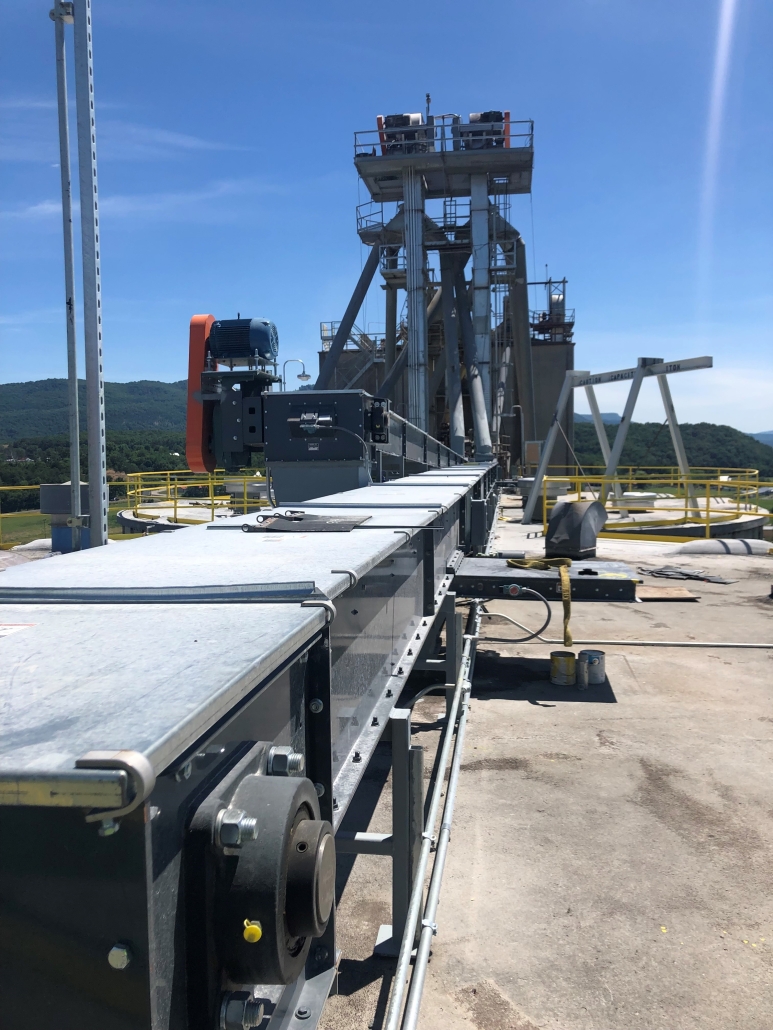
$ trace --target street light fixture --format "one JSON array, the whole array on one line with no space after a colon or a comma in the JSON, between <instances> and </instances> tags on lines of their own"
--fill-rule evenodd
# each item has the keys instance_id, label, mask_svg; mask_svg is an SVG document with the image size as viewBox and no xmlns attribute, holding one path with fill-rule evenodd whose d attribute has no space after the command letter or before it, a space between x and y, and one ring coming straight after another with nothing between
<instances>
[{"instance_id":1,"label":"street light fixture","mask_svg":"<svg viewBox=\"0 0 773 1030\"><path fill-rule=\"evenodd\" d=\"M302 372L298 374L297 378L304 382L310 381L311 377L306 371L304 362L300 359L288 359L283 363L282 386L283 393L287 390L286 381L286 364L293 362L299 362L302 366Z\"/></svg>"}]
</instances>

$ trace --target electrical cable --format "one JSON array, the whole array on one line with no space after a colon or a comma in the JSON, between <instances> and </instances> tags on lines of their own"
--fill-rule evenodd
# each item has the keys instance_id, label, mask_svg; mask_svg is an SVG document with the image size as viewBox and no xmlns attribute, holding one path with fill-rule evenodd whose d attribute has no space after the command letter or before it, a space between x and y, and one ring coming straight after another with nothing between
<instances>
[{"instance_id":1,"label":"electrical cable","mask_svg":"<svg viewBox=\"0 0 773 1030\"><path fill-rule=\"evenodd\" d=\"M628 646L679 647L710 648L763 649L773 649L773 643L751 642L736 643L732 642L672 641L630 640L577 639L573 641L573 646L582 646L596 645L628 647ZM528 628L505 614L482 612L481 614L491 618L500 617L513 624L524 631L529 632ZM551 645L563 645L563 641L559 639L542 637L543 627L536 634L532 634L529 639L536 639L543 643ZM515 638L504 638L487 636L480 636L480 639L500 643L520 643L524 641ZM464 604L469 602L461 601L457 604Z\"/></svg>"},{"instance_id":2,"label":"electrical cable","mask_svg":"<svg viewBox=\"0 0 773 1030\"><path fill-rule=\"evenodd\" d=\"M367 463L366 468L369 484L373 483L371 472L371 467L372 459L368 449L368 444L361 436L353 431L338 425L333 427L334 432L343 432L357 439L363 445L365 459Z\"/></svg>"},{"instance_id":3,"label":"electrical cable","mask_svg":"<svg viewBox=\"0 0 773 1030\"><path fill-rule=\"evenodd\" d=\"M562 427L560 420L556 420L559 430L565 441L574 460L577 467L580 471L583 480L587 480L588 478L579 462L575 452ZM588 480L588 487L595 501L599 499L594 492Z\"/></svg>"},{"instance_id":4,"label":"electrical cable","mask_svg":"<svg viewBox=\"0 0 773 1030\"><path fill-rule=\"evenodd\" d=\"M527 594L532 597L543 602L547 610L547 618L537 631L532 631L508 616L497 613L489 613L479 599L476 603L481 604L480 616L492 618L499 617L503 618L517 626L528 634L525 638L505 638L507 642L520 643L536 638L543 639L539 636L548 628L552 618L552 610L548 601L542 594L530 588L522 587L519 596ZM458 601L458 605L468 605L475 602L467 601ZM485 637L485 639L495 640L497 638ZM431 688L427 688L422 694L427 692Z\"/></svg>"}]
</instances>

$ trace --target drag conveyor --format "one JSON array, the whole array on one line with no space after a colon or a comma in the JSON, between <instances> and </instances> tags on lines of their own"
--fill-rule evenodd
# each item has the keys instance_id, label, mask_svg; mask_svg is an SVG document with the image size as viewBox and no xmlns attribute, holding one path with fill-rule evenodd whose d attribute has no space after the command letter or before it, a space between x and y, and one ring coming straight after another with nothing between
<instances>
[{"instance_id":1,"label":"drag conveyor","mask_svg":"<svg viewBox=\"0 0 773 1030\"><path fill-rule=\"evenodd\" d=\"M335 976L335 834L380 739L392 739L394 790L393 834L379 845L393 862L393 921L384 943L398 951L421 843L421 750L410 746L410 712L395 706L412 668L435 669L441 685L456 683L462 648L451 585L460 558L483 548L494 511L496 466L465 465L318 499L301 511L349 523L333 532L261 531L254 514L11 568L0 578L0 692L4 720L0 740L0 990L3 1027L50 1025L75 1030L236 1030L249 1026L314 1027ZM368 849L350 835L345 850Z\"/></svg>"}]
</instances>

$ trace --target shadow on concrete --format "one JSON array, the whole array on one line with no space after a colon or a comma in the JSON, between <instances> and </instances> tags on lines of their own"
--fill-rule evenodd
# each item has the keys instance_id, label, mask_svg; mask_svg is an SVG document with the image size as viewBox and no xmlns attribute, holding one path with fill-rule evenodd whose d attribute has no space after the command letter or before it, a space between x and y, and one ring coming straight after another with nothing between
<instances>
[{"instance_id":1,"label":"shadow on concrete","mask_svg":"<svg viewBox=\"0 0 773 1030\"><path fill-rule=\"evenodd\" d=\"M345 831L362 831L367 829L391 770L391 744L382 742L377 745L370 762L338 828ZM337 856L336 877L336 904L339 903L353 868L356 855L341 854ZM390 861L386 857L382 861Z\"/></svg>"},{"instance_id":2,"label":"shadow on concrete","mask_svg":"<svg viewBox=\"0 0 773 1030\"><path fill-rule=\"evenodd\" d=\"M342 958L339 964L338 987L338 994L351 997L365 987L377 981L381 982L374 1015L369 1025L374 1030L380 1030L384 1022L397 960L376 956L371 956L362 960L358 960Z\"/></svg>"},{"instance_id":3,"label":"shadow on concrete","mask_svg":"<svg viewBox=\"0 0 773 1030\"><path fill-rule=\"evenodd\" d=\"M492 699L504 699L524 701L536 706L552 706L556 703L566 702L579 703L617 703L617 699L607 677L604 683L581 691L574 687L561 687L550 684L550 660L502 656L497 651L479 650L475 666L472 696L481 700Z\"/></svg>"}]
</instances>

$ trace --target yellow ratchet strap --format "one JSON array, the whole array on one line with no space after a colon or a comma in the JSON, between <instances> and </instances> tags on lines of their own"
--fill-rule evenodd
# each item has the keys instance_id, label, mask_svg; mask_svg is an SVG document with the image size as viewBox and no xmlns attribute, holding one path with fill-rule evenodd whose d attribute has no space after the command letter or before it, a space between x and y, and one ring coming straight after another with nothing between
<instances>
[{"instance_id":1,"label":"yellow ratchet strap","mask_svg":"<svg viewBox=\"0 0 773 1030\"><path fill-rule=\"evenodd\" d=\"M568 648L572 646L573 641L569 625L571 613L571 583L568 568L562 565L559 569L564 618L563 621L564 646Z\"/></svg>"},{"instance_id":2,"label":"yellow ratchet strap","mask_svg":"<svg viewBox=\"0 0 773 1030\"><path fill-rule=\"evenodd\" d=\"M507 565L514 568L542 570L557 568L559 572L564 616L563 622L564 638L564 647L571 647L573 642L569 626L571 613L571 583L568 571L572 564L572 560L567 558L546 558L542 559L507 559Z\"/></svg>"}]
</instances>

